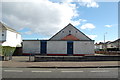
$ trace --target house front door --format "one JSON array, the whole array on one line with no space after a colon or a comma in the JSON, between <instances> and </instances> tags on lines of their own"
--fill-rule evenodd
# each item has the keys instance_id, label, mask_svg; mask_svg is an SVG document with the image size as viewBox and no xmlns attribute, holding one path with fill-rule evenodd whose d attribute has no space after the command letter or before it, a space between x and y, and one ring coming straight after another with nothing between
<instances>
[{"instance_id":1,"label":"house front door","mask_svg":"<svg viewBox=\"0 0 120 80\"><path fill-rule=\"evenodd\" d=\"M40 51L42 55L45 55L47 52L47 41L41 41L41 50Z\"/></svg>"},{"instance_id":2,"label":"house front door","mask_svg":"<svg viewBox=\"0 0 120 80\"><path fill-rule=\"evenodd\" d=\"M68 41L67 44L67 54L69 55L73 55L73 41Z\"/></svg>"}]
</instances>

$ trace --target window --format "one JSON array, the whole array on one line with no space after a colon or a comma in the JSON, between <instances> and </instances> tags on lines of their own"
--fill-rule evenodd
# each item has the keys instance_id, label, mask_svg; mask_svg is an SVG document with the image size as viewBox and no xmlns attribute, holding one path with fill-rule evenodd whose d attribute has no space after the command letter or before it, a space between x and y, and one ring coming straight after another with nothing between
<instances>
[{"instance_id":1,"label":"window","mask_svg":"<svg viewBox=\"0 0 120 80\"><path fill-rule=\"evenodd\" d=\"M61 32L64 33L64 31Z\"/></svg>"},{"instance_id":2,"label":"window","mask_svg":"<svg viewBox=\"0 0 120 80\"><path fill-rule=\"evenodd\" d=\"M77 31L76 32L77 34Z\"/></svg>"},{"instance_id":3,"label":"window","mask_svg":"<svg viewBox=\"0 0 120 80\"><path fill-rule=\"evenodd\" d=\"M69 34L71 34L71 31L69 31Z\"/></svg>"},{"instance_id":4,"label":"window","mask_svg":"<svg viewBox=\"0 0 120 80\"><path fill-rule=\"evenodd\" d=\"M1 35L4 36L4 34Z\"/></svg>"}]
</instances>

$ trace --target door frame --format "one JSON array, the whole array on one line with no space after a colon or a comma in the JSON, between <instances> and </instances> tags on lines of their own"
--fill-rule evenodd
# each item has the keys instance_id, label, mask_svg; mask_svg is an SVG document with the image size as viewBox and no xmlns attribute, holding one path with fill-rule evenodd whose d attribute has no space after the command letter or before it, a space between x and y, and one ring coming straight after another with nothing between
<instances>
[{"instance_id":1,"label":"door frame","mask_svg":"<svg viewBox=\"0 0 120 80\"><path fill-rule=\"evenodd\" d=\"M41 41L40 48L40 54L42 55L46 55L47 53L47 41Z\"/></svg>"},{"instance_id":2,"label":"door frame","mask_svg":"<svg viewBox=\"0 0 120 80\"><path fill-rule=\"evenodd\" d=\"M74 48L73 41L67 41L67 55L73 55L73 50Z\"/></svg>"}]
</instances>

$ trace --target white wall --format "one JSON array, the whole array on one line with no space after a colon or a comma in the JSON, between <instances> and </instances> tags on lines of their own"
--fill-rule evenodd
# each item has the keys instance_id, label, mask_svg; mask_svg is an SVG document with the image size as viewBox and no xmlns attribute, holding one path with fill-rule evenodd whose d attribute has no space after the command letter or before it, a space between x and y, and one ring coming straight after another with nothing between
<instances>
[{"instance_id":1,"label":"white wall","mask_svg":"<svg viewBox=\"0 0 120 80\"><path fill-rule=\"evenodd\" d=\"M5 41L6 39L6 30L2 28L2 25L0 23L0 41ZM2 36L3 33L4 36Z\"/></svg>"},{"instance_id":2,"label":"white wall","mask_svg":"<svg viewBox=\"0 0 120 80\"><path fill-rule=\"evenodd\" d=\"M67 41L48 41L47 44L47 53L50 54L67 54Z\"/></svg>"},{"instance_id":3,"label":"white wall","mask_svg":"<svg viewBox=\"0 0 120 80\"><path fill-rule=\"evenodd\" d=\"M92 41L74 41L74 54L94 54L94 42Z\"/></svg>"},{"instance_id":4,"label":"white wall","mask_svg":"<svg viewBox=\"0 0 120 80\"><path fill-rule=\"evenodd\" d=\"M93 41L75 41L73 42L74 50L74 54L94 54L94 46ZM67 41L47 41L47 54L67 54ZM39 40L35 40L31 41L33 40L29 41L31 40L25 40L27 41L23 41L23 53L33 53L34 55L34 53L38 54L36 53L40 54L40 44L41 44Z\"/></svg>"},{"instance_id":5,"label":"white wall","mask_svg":"<svg viewBox=\"0 0 120 80\"><path fill-rule=\"evenodd\" d=\"M29 53L36 54L40 54L40 41L34 41L30 40L32 41L23 41L23 53Z\"/></svg>"},{"instance_id":6,"label":"white wall","mask_svg":"<svg viewBox=\"0 0 120 80\"><path fill-rule=\"evenodd\" d=\"M0 22L0 41L2 41L2 24Z\"/></svg>"},{"instance_id":7,"label":"white wall","mask_svg":"<svg viewBox=\"0 0 120 80\"><path fill-rule=\"evenodd\" d=\"M21 47L21 44L22 40L21 35L15 32L14 32L7 30L6 33L6 40L2 45L2 46L6 46L17 47Z\"/></svg>"}]
</instances>

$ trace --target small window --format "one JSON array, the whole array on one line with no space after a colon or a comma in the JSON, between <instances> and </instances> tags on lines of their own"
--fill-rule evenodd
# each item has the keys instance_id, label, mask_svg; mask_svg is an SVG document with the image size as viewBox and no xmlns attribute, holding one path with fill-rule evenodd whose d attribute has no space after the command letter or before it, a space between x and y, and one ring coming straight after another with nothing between
<instances>
[{"instance_id":1,"label":"small window","mask_svg":"<svg viewBox=\"0 0 120 80\"><path fill-rule=\"evenodd\" d=\"M77 31L76 32L77 34Z\"/></svg>"},{"instance_id":2,"label":"small window","mask_svg":"<svg viewBox=\"0 0 120 80\"><path fill-rule=\"evenodd\" d=\"M61 32L64 33L64 31Z\"/></svg>"},{"instance_id":3,"label":"small window","mask_svg":"<svg viewBox=\"0 0 120 80\"><path fill-rule=\"evenodd\" d=\"M1 35L4 36L4 34Z\"/></svg>"},{"instance_id":4,"label":"small window","mask_svg":"<svg viewBox=\"0 0 120 80\"><path fill-rule=\"evenodd\" d=\"M71 34L71 31L69 31L69 34Z\"/></svg>"}]
</instances>

